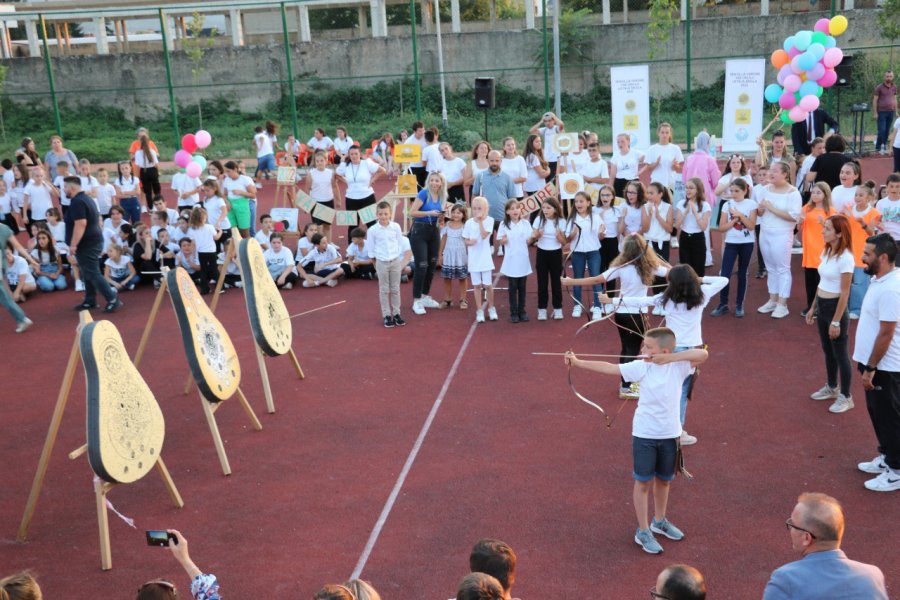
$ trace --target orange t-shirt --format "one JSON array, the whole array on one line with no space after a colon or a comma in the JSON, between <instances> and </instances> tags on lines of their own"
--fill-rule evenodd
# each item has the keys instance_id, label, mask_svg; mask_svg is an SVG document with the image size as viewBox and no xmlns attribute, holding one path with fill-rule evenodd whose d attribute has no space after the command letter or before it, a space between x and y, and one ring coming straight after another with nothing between
<instances>
[{"instance_id":1,"label":"orange t-shirt","mask_svg":"<svg viewBox=\"0 0 900 600\"><path fill-rule=\"evenodd\" d=\"M136 151L140 149L140 140L134 140L131 144L129 148L129 153L133 158ZM158 150L154 142L150 140L149 145L151 150L159 154Z\"/></svg>"},{"instance_id":2,"label":"orange t-shirt","mask_svg":"<svg viewBox=\"0 0 900 600\"><path fill-rule=\"evenodd\" d=\"M835 214L834 210L827 212L820 208L816 208L810 203L803 210L804 217L800 227L802 238L803 251L802 256L802 267L807 268L818 268L825 245L823 237L823 228L824 220Z\"/></svg>"},{"instance_id":3,"label":"orange t-shirt","mask_svg":"<svg viewBox=\"0 0 900 600\"><path fill-rule=\"evenodd\" d=\"M861 259L865 245L865 241L870 235L863 228L857 219L860 218L854 214L855 206L848 206L844 214L848 217L851 231L851 249L855 262L855 266L861 268L865 266ZM880 218L880 212L871 207L861 218L866 224L870 224Z\"/></svg>"}]
</instances>

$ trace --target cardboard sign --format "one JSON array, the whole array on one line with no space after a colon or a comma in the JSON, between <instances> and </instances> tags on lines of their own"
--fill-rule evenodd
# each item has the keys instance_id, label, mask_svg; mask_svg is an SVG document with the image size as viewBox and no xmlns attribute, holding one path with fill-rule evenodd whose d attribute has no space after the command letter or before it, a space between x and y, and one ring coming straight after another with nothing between
<instances>
[{"instance_id":1,"label":"cardboard sign","mask_svg":"<svg viewBox=\"0 0 900 600\"><path fill-rule=\"evenodd\" d=\"M374 203L357 211L360 222L367 223L374 222L377 218L377 205Z\"/></svg>"},{"instance_id":2,"label":"cardboard sign","mask_svg":"<svg viewBox=\"0 0 900 600\"><path fill-rule=\"evenodd\" d=\"M559 154L567 154L575 151L579 148L578 137L577 133L559 133L554 135L551 140L552 149Z\"/></svg>"},{"instance_id":3,"label":"cardboard sign","mask_svg":"<svg viewBox=\"0 0 900 600\"><path fill-rule=\"evenodd\" d=\"M355 227L358 223L357 218L357 211L352 211L340 210L336 212L336 217L335 224L339 226Z\"/></svg>"},{"instance_id":4,"label":"cardboard sign","mask_svg":"<svg viewBox=\"0 0 900 600\"><path fill-rule=\"evenodd\" d=\"M308 194L301 190L298 190L295 201L296 206L304 210L305 212L310 213L316 208L317 204L315 200L311 198Z\"/></svg>"},{"instance_id":5,"label":"cardboard sign","mask_svg":"<svg viewBox=\"0 0 900 600\"><path fill-rule=\"evenodd\" d=\"M560 188L560 197L567 200L574 198L576 193L580 191L583 191L585 186L583 176L576 173L567 173L558 175L558 179Z\"/></svg>"},{"instance_id":6,"label":"cardboard sign","mask_svg":"<svg viewBox=\"0 0 900 600\"><path fill-rule=\"evenodd\" d=\"M294 185L296 182L296 168L289 166L280 166L277 170L277 184L282 185Z\"/></svg>"},{"instance_id":7,"label":"cardboard sign","mask_svg":"<svg viewBox=\"0 0 900 600\"><path fill-rule=\"evenodd\" d=\"M396 163L413 163L421 161L421 152L422 148L419 144L411 143L405 144L398 144L394 146L393 153L393 158Z\"/></svg>"},{"instance_id":8,"label":"cardboard sign","mask_svg":"<svg viewBox=\"0 0 900 600\"><path fill-rule=\"evenodd\" d=\"M415 175L411 174L405 174L398 177L397 186L397 193L403 195L415 195L417 192L417 180Z\"/></svg>"},{"instance_id":9,"label":"cardboard sign","mask_svg":"<svg viewBox=\"0 0 900 600\"><path fill-rule=\"evenodd\" d=\"M295 208L275 207L270 210L270 214L274 223L280 223L284 222L287 224L283 231L292 232L298 232L299 209Z\"/></svg>"},{"instance_id":10,"label":"cardboard sign","mask_svg":"<svg viewBox=\"0 0 900 600\"><path fill-rule=\"evenodd\" d=\"M523 216L528 215L539 209L544 200L555 195L556 188L552 183L548 183L545 187L538 191L533 195L525 198L519 203Z\"/></svg>"},{"instance_id":11,"label":"cardboard sign","mask_svg":"<svg viewBox=\"0 0 900 600\"><path fill-rule=\"evenodd\" d=\"M328 223L333 223L335 217L336 211L333 209L325 205L316 203L314 210L312 211L312 215L317 218Z\"/></svg>"}]
</instances>

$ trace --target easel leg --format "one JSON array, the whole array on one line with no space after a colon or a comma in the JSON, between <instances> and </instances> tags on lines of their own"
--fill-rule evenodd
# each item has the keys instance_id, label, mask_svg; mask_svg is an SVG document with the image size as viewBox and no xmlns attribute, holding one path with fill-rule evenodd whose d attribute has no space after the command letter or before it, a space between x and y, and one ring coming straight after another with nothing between
<instances>
[{"instance_id":1,"label":"easel leg","mask_svg":"<svg viewBox=\"0 0 900 600\"><path fill-rule=\"evenodd\" d=\"M239 386L237 390L238 399L251 421L255 430L260 431L263 427L245 396L241 388Z\"/></svg>"},{"instance_id":2,"label":"easel leg","mask_svg":"<svg viewBox=\"0 0 900 600\"><path fill-rule=\"evenodd\" d=\"M112 486L108 483L97 480L94 484L97 510L100 543L101 565L102 570L110 570L112 567L108 520L108 516L106 504L106 494Z\"/></svg>"},{"instance_id":3,"label":"easel leg","mask_svg":"<svg viewBox=\"0 0 900 600\"><path fill-rule=\"evenodd\" d=\"M297 357L295 353L292 348L289 351L289 355L296 371L300 379L305 379L305 375L301 367Z\"/></svg>"},{"instance_id":4,"label":"easel leg","mask_svg":"<svg viewBox=\"0 0 900 600\"><path fill-rule=\"evenodd\" d=\"M226 476L231 474L231 469L224 447L214 414L214 409L212 405L201 396L200 397L203 408L220 462L223 472Z\"/></svg>"},{"instance_id":5,"label":"easel leg","mask_svg":"<svg viewBox=\"0 0 900 600\"><path fill-rule=\"evenodd\" d=\"M38 466L17 536L17 541L21 543L26 540L28 528L32 519L41 490L51 454L53 450L72 384L76 368L80 360L79 336L77 334L75 339L64 374L63 380L45 440Z\"/></svg>"},{"instance_id":6,"label":"easel leg","mask_svg":"<svg viewBox=\"0 0 900 600\"><path fill-rule=\"evenodd\" d=\"M171 476L160 455L157 461L156 466L165 485L176 507L183 508L184 504L183 500L179 493Z\"/></svg>"},{"instance_id":7,"label":"easel leg","mask_svg":"<svg viewBox=\"0 0 900 600\"><path fill-rule=\"evenodd\" d=\"M260 349L258 345L255 345L257 358L262 381L264 394L268 413L274 413L275 411L274 403L272 395L271 387L267 371L265 360L266 356L264 352Z\"/></svg>"},{"instance_id":8,"label":"easel leg","mask_svg":"<svg viewBox=\"0 0 900 600\"><path fill-rule=\"evenodd\" d=\"M152 307L139 344L133 363L136 369L138 368L149 341L150 335L154 326L162 300L166 293L167 285L167 280L165 276L162 276L160 286Z\"/></svg>"}]
</instances>

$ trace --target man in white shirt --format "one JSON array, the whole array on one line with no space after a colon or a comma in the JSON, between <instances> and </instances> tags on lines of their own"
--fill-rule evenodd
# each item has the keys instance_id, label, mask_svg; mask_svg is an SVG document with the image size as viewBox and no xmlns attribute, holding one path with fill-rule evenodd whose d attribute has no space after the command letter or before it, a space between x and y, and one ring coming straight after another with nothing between
<instances>
[{"instance_id":1,"label":"man in white shirt","mask_svg":"<svg viewBox=\"0 0 900 600\"><path fill-rule=\"evenodd\" d=\"M406 144L417 144L422 148L423 154L427 143L425 136L425 130L423 122L417 121L412 124L413 135L406 140ZM418 189L424 189L426 184L427 174L425 166L421 160L420 162L410 163L410 171L416 176L417 182Z\"/></svg>"},{"instance_id":2,"label":"man in white shirt","mask_svg":"<svg viewBox=\"0 0 900 600\"><path fill-rule=\"evenodd\" d=\"M443 162L439 150L438 138L439 136L436 128L433 127L425 131L425 140L427 144L422 151L422 162L425 167L426 174L429 174L442 171Z\"/></svg>"},{"instance_id":3,"label":"man in white shirt","mask_svg":"<svg viewBox=\"0 0 900 600\"><path fill-rule=\"evenodd\" d=\"M651 169L651 182L657 182L673 189L677 178L675 173L680 173L684 160L680 147L671 142L672 130L670 123L662 122L658 128L658 143L651 146L646 153L641 171Z\"/></svg>"}]
</instances>

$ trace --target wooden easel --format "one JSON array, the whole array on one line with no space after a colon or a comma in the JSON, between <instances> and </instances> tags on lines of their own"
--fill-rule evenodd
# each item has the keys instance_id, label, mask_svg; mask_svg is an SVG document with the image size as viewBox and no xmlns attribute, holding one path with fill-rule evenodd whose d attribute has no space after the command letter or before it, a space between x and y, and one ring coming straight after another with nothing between
<instances>
[{"instance_id":1,"label":"wooden easel","mask_svg":"<svg viewBox=\"0 0 900 600\"><path fill-rule=\"evenodd\" d=\"M68 400L77 366L81 362L80 343L80 334L84 326L93 321L88 311L82 311L79 316L79 324L76 330L75 340L64 373L63 378L37 469L17 535L17 542L24 543L27 538L27 532L35 511L51 456ZM116 485L98 480L94 483L97 508L102 570L111 570L111 553L106 502L106 494ZM184 503L160 455L155 465L176 507L182 508ZM69 453L69 459L75 459L87 452L87 444Z\"/></svg>"},{"instance_id":2,"label":"wooden easel","mask_svg":"<svg viewBox=\"0 0 900 600\"><path fill-rule=\"evenodd\" d=\"M279 168L286 167L294 169L294 174L291 181L282 181L279 177L276 169L276 192L273 207L277 208L282 207L288 208L293 207L294 202L293 200L296 183L296 167L289 165L279 165Z\"/></svg>"},{"instance_id":3,"label":"wooden easel","mask_svg":"<svg viewBox=\"0 0 900 600\"><path fill-rule=\"evenodd\" d=\"M231 469L215 417L215 413L224 402L212 403L206 400L198 391L205 414L224 475L231 475ZM240 387L238 387L236 392L239 402L248 416L255 430L259 431L262 430L262 425L253 410Z\"/></svg>"}]
</instances>

